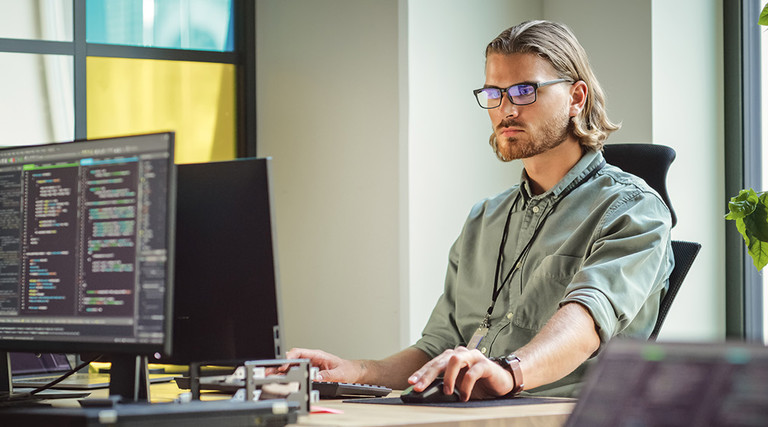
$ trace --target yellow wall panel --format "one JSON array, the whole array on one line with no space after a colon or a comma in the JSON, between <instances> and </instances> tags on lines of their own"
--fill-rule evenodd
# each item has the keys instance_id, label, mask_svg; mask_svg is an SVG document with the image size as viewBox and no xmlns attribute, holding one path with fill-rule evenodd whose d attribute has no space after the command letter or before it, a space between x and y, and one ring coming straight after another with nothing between
<instances>
[{"instance_id":1,"label":"yellow wall panel","mask_svg":"<svg viewBox=\"0 0 768 427\"><path fill-rule=\"evenodd\" d=\"M87 57L87 138L96 138L148 132L176 131L176 163L190 163L233 159L236 155L235 98L235 66L231 64L116 58Z\"/></svg>"}]
</instances>

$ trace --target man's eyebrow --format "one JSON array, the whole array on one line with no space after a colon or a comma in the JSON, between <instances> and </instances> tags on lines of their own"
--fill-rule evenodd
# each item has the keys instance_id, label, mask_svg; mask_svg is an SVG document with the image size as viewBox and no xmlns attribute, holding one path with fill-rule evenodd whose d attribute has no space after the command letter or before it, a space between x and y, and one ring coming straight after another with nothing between
<instances>
[{"instance_id":1,"label":"man's eyebrow","mask_svg":"<svg viewBox=\"0 0 768 427\"><path fill-rule=\"evenodd\" d=\"M489 88L498 89L505 89L509 87L521 85L534 85L538 82L530 81L525 81L521 82L515 83L509 86L503 87L504 88L494 85L489 85L487 84L483 86L483 89Z\"/></svg>"}]
</instances>

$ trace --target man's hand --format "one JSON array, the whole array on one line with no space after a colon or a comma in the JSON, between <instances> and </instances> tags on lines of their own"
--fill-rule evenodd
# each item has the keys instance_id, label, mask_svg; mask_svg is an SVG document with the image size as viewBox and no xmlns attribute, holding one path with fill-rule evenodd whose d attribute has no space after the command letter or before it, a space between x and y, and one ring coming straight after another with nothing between
<instances>
[{"instance_id":1,"label":"man's hand","mask_svg":"<svg viewBox=\"0 0 768 427\"><path fill-rule=\"evenodd\" d=\"M359 383L361 378L363 369L359 361L346 360L332 354L319 350L295 348L288 351L287 356L288 359L309 359L312 367L319 367L319 372L315 379L317 381ZM279 368L283 372L287 370L287 366Z\"/></svg>"},{"instance_id":2,"label":"man's hand","mask_svg":"<svg viewBox=\"0 0 768 427\"><path fill-rule=\"evenodd\" d=\"M451 394L454 389L458 390L464 402L470 399L487 399L505 395L514 388L514 380L510 373L486 357L476 349L472 350L460 346L452 350L447 350L427 363L408 378L408 382L413 385L416 391L421 391L443 372L444 393Z\"/></svg>"},{"instance_id":3,"label":"man's hand","mask_svg":"<svg viewBox=\"0 0 768 427\"><path fill-rule=\"evenodd\" d=\"M414 370L428 362L430 358L423 351L413 348L407 348L382 360L346 360L324 351L295 348L287 352L287 359L309 359L313 367L319 367L319 372L316 381L340 382L382 385L395 389L402 389L408 386L406 379ZM289 365L284 365L279 367L268 369L267 374L282 373L288 371Z\"/></svg>"}]
</instances>

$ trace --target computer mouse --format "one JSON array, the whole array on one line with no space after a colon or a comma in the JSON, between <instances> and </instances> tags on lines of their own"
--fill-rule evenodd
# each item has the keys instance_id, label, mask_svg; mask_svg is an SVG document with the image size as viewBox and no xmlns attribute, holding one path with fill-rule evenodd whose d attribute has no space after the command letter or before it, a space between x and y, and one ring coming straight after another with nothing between
<instances>
[{"instance_id":1,"label":"computer mouse","mask_svg":"<svg viewBox=\"0 0 768 427\"><path fill-rule=\"evenodd\" d=\"M445 394L443 391L443 381L442 377L435 380L422 391L420 392L413 390L413 385L404 390L400 397L403 402L408 403L430 403L453 402L457 402L461 399L458 392L454 387L454 392L451 394Z\"/></svg>"}]
</instances>

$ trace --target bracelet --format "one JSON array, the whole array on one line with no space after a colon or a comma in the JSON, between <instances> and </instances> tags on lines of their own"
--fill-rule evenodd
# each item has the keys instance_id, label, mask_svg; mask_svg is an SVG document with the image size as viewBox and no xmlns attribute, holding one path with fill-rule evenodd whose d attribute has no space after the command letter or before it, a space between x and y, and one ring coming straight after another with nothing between
<instances>
[{"instance_id":1,"label":"bracelet","mask_svg":"<svg viewBox=\"0 0 768 427\"><path fill-rule=\"evenodd\" d=\"M522 372L520 366L520 359L513 354L503 357L494 357L489 359L498 364L512 375L514 386L511 392L504 397L514 397L520 394L524 388Z\"/></svg>"}]
</instances>

